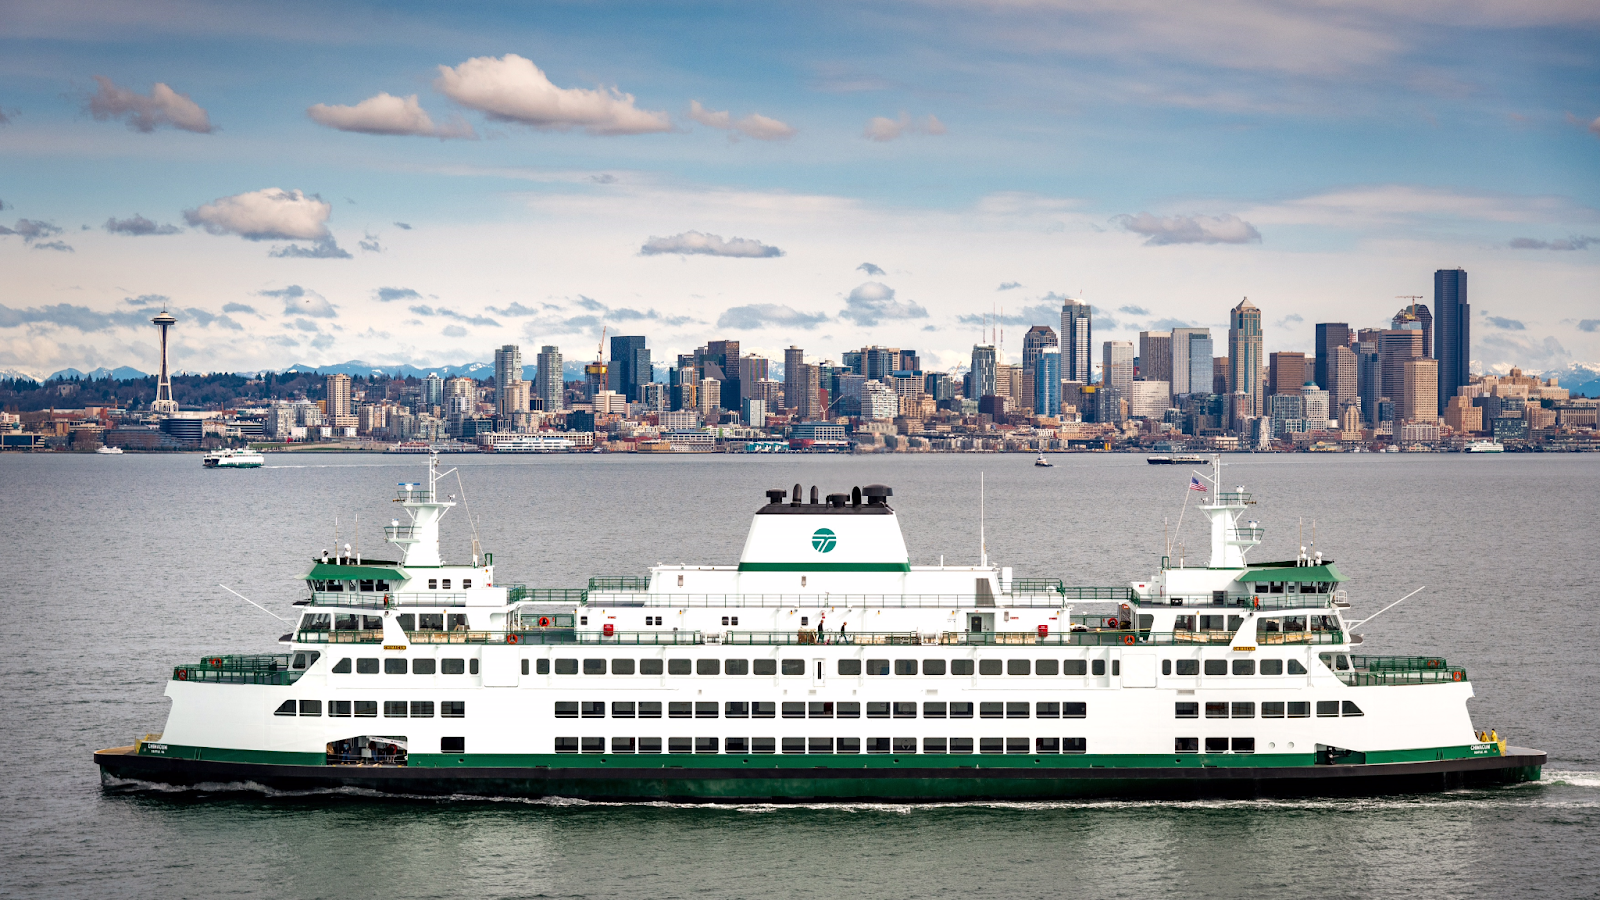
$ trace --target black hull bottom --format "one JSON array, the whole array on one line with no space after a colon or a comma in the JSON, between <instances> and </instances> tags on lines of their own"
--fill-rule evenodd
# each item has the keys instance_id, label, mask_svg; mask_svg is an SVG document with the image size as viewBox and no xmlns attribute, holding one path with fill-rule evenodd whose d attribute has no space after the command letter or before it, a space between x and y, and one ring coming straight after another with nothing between
<instances>
[{"instance_id":1,"label":"black hull bottom","mask_svg":"<svg viewBox=\"0 0 1600 900\"><path fill-rule=\"evenodd\" d=\"M1014 768L840 769L636 768L437 768L306 766L201 761L136 755L119 749L94 754L105 784L112 788L150 783L214 792L259 790L308 791L351 788L402 796L469 796L706 803L1026 801L1107 798L1174 799L1245 799L1320 796L1368 796L1431 792L1538 781L1546 754L1513 747L1506 756L1366 765L1198 769L1108 768L1039 770Z\"/></svg>"}]
</instances>

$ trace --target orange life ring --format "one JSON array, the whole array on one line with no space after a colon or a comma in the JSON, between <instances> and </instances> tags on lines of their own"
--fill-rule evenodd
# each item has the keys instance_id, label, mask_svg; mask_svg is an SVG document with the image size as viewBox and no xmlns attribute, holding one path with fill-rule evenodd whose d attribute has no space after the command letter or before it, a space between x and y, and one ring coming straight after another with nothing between
<instances>
[{"instance_id":1,"label":"orange life ring","mask_svg":"<svg viewBox=\"0 0 1600 900\"><path fill-rule=\"evenodd\" d=\"M1427 666L1430 668L1435 668L1439 667L1439 661L1436 659L1429 659L1427 662Z\"/></svg>"},{"instance_id":2,"label":"orange life ring","mask_svg":"<svg viewBox=\"0 0 1600 900\"><path fill-rule=\"evenodd\" d=\"M1458 670L1453 673L1453 680L1458 682L1463 680L1463 672Z\"/></svg>"},{"instance_id":3,"label":"orange life ring","mask_svg":"<svg viewBox=\"0 0 1600 900\"><path fill-rule=\"evenodd\" d=\"M214 668L220 668L222 665L222 659L219 657L215 657L208 660L208 664Z\"/></svg>"},{"instance_id":4,"label":"orange life ring","mask_svg":"<svg viewBox=\"0 0 1600 900\"><path fill-rule=\"evenodd\" d=\"M1135 636L1131 634L1124 636L1123 641L1124 645L1134 645L1136 641Z\"/></svg>"},{"instance_id":5,"label":"orange life ring","mask_svg":"<svg viewBox=\"0 0 1600 900\"><path fill-rule=\"evenodd\" d=\"M550 626L550 619L547 617L541 617L539 621L539 627L546 628Z\"/></svg>"},{"instance_id":6,"label":"orange life ring","mask_svg":"<svg viewBox=\"0 0 1600 900\"><path fill-rule=\"evenodd\" d=\"M506 636L506 643L513 645L518 644L520 639L518 635L514 634L511 634Z\"/></svg>"},{"instance_id":7,"label":"orange life ring","mask_svg":"<svg viewBox=\"0 0 1600 900\"><path fill-rule=\"evenodd\" d=\"M1118 627L1119 621L1116 617L1111 617L1106 620L1106 627L1114 629Z\"/></svg>"},{"instance_id":8,"label":"orange life ring","mask_svg":"<svg viewBox=\"0 0 1600 900\"><path fill-rule=\"evenodd\" d=\"M176 673L177 680L187 681L187 669L179 668Z\"/></svg>"}]
</instances>

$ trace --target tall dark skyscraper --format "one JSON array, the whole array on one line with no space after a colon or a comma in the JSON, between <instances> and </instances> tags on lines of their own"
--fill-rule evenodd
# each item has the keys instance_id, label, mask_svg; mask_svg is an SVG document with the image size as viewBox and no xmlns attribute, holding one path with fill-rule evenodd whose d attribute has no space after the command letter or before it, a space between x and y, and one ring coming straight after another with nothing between
<instances>
[{"instance_id":1,"label":"tall dark skyscraper","mask_svg":"<svg viewBox=\"0 0 1600 900\"><path fill-rule=\"evenodd\" d=\"M1091 352L1091 307L1086 301L1079 299L1067 299L1063 304L1059 341L1062 357L1062 380L1077 381L1088 385L1093 369L1093 362Z\"/></svg>"},{"instance_id":2,"label":"tall dark skyscraper","mask_svg":"<svg viewBox=\"0 0 1600 900\"><path fill-rule=\"evenodd\" d=\"M1470 360L1470 308L1467 289L1467 273L1460 268L1451 270L1439 270L1435 271L1434 318L1435 333L1434 352L1439 362L1438 375L1439 411L1441 415L1458 388L1468 383Z\"/></svg>"},{"instance_id":3,"label":"tall dark skyscraper","mask_svg":"<svg viewBox=\"0 0 1600 900\"><path fill-rule=\"evenodd\" d=\"M714 363L719 371L713 372L706 370L702 377L713 377L721 382L721 396L720 400L722 408L735 411L739 410L742 387L739 374L740 341L708 341L703 363Z\"/></svg>"},{"instance_id":4,"label":"tall dark skyscraper","mask_svg":"<svg viewBox=\"0 0 1600 900\"><path fill-rule=\"evenodd\" d=\"M653 380L653 373L650 352L646 347L646 338L642 336L612 336L611 341L611 360L608 374L609 388L631 401L642 401L640 386Z\"/></svg>"},{"instance_id":5,"label":"tall dark skyscraper","mask_svg":"<svg viewBox=\"0 0 1600 900\"><path fill-rule=\"evenodd\" d=\"M1318 323L1315 327L1315 358L1312 378L1317 386L1332 391L1333 375L1329 367L1335 347L1346 346L1350 343L1351 331L1347 323ZM1337 407L1332 408L1337 413Z\"/></svg>"}]
</instances>

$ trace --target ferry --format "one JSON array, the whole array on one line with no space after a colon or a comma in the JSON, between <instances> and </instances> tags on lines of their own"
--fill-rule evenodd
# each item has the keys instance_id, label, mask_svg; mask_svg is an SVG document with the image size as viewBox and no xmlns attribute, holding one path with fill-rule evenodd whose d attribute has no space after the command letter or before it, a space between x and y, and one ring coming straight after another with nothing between
<instances>
[{"instance_id":1,"label":"ferry","mask_svg":"<svg viewBox=\"0 0 1600 900\"><path fill-rule=\"evenodd\" d=\"M870 485L820 497L817 487L767 490L736 564L657 564L644 575L593 576L582 589L537 589L499 581L491 552L444 558L438 529L456 500L439 492L438 457L431 456L426 482L400 484L395 500L407 518L383 528L398 557L390 562L323 551L303 573L307 593L278 653L221 652L174 666L164 691L171 704L163 731L93 755L107 789L141 789L151 784L220 789L347 789L409 795L477 795L689 802L931 801L1145 796L1168 798L1381 794L1536 781L1547 757L1475 728L1467 706L1475 691L1466 668L1434 655L1375 655L1364 648L1340 571L1319 553L1276 562L1248 562L1264 531L1245 517L1253 495L1221 484L1221 457L1213 458L1200 510L1210 519L1211 554L1204 564L1165 557L1153 579L1082 588L992 565L981 543L976 562L912 565L888 486Z\"/></svg>"},{"instance_id":2,"label":"ferry","mask_svg":"<svg viewBox=\"0 0 1600 900\"><path fill-rule=\"evenodd\" d=\"M100 455L123 455L124 451L121 447L113 446L101 446L94 451Z\"/></svg>"},{"instance_id":3,"label":"ferry","mask_svg":"<svg viewBox=\"0 0 1600 900\"><path fill-rule=\"evenodd\" d=\"M1465 446L1462 452L1471 453L1501 453L1505 452L1505 448L1503 444L1493 440L1480 440L1469 443Z\"/></svg>"},{"instance_id":4,"label":"ferry","mask_svg":"<svg viewBox=\"0 0 1600 900\"><path fill-rule=\"evenodd\" d=\"M225 469L240 468L258 468L264 464L264 458L259 452L249 449L223 449L207 454L203 459L203 467L208 468L221 468Z\"/></svg>"},{"instance_id":5,"label":"ferry","mask_svg":"<svg viewBox=\"0 0 1600 900\"><path fill-rule=\"evenodd\" d=\"M1204 456L1189 454L1178 454L1176 455L1154 455L1147 457L1147 463L1151 465L1203 464L1207 461Z\"/></svg>"}]
</instances>

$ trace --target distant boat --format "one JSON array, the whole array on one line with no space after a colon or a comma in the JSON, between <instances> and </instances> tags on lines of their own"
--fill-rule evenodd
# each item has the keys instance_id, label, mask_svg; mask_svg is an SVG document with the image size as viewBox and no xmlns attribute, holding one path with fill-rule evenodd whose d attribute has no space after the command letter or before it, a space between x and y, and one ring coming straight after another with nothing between
<instances>
[{"instance_id":1,"label":"distant boat","mask_svg":"<svg viewBox=\"0 0 1600 900\"><path fill-rule=\"evenodd\" d=\"M1499 442L1492 440L1481 440L1470 443L1464 448L1463 452L1470 453L1501 453L1505 452L1504 446Z\"/></svg>"},{"instance_id":2,"label":"distant boat","mask_svg":"<svg viewBox=\"0 0 1600 900\"><path fill-rule=\"evenodd\" d=\"M203 460L203 467L208 468L258 468L264 464L264 459L258 452L248 449L223 449L206 455Z\"/></svg>"},{"instance_id":3,"label":"distant boat","mask_svg":"<svg viewBox=\"0 0 1600 900\"><path fill-rule=\"evenodd\" d=\"M1156 455L1147 457L1147 464L1154 465L1201 464L1208 462L1204 456L1191 454L1179 454L1177 455Z\"/></svg>"},{"instance_id":4,"label":"distant boat","mask_svg":"<svg viewBox=\"0 0 1600 900\"><path fill-rule=\"evenodd\" d=\"M124 451L119 447L103 446L98 448L95 452L101 455L123 455Z\"/></svg>"},{"instance_id":5,"label":"distant boat","mask_svg":"<svg viewBox=\"0 0 1600 900\"><path fill-rule=\"evenodd\" d=\"M1041 451L1034 462L1034 466L1039 467L1053 467L1053 463L1047 460Z\"/></svg>"}]
</instances>

